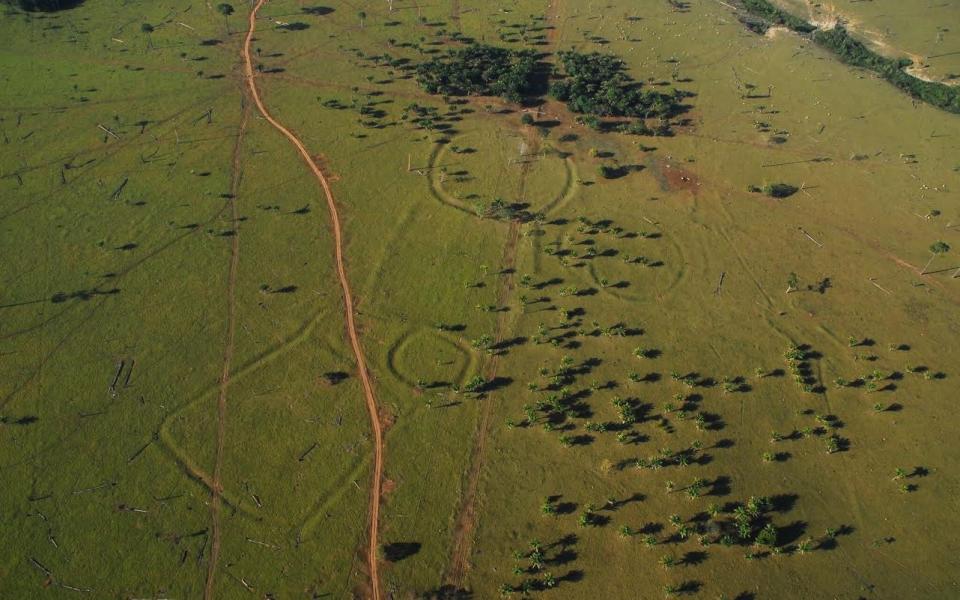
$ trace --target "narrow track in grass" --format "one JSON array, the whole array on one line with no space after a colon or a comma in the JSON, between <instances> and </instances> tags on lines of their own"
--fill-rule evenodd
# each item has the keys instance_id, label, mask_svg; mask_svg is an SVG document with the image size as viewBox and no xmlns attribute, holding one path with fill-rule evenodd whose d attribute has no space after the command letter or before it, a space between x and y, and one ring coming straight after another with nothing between
<instances>
[{"instance_id":1,"label":"narrow track in grass","mask_svg":"<svg viewBox=\"0 0 960 600\"><path fill-rule=\"evenodd\" d=\"M255 35L257 14L268 0L259 0L249 14L249 26L242 49L244 74L251 98L265 120L293 144L322 187L328 206L334 237L335 257L338 279L342 290L347 332L356 362L366 401L374 443L373 469L370 496L370 511L369 544L367 550L367 556L372 599L377 600L381 598L377 553L379 519L383 465L383 447L382 430L375 396L355 324L353 300L344 263L342 233L337 205L329 183L321 168L298 137L272 116L262 100L257 84L251 52L252 41Z\"/></svg>"},{"instance_id":2,"label":"narrow track in grass","mask_svg":"<svg viewBox=\"0 0 960 600\"><path fill-rule=\"evenodd\" d=\"M455 518L451 556L444 578L444 582L458 589L463 588L469 567L469 560L472 554L473 538L477 517L477 496L481 472L485 463L487 439L489 437L494 398L488 397L484 401L470 459L470 465L464 490L463 499ZM520 224L513 220L510 224L501 261L501 271L508 271L498 289L496 301L497 306L504 306L514 288L512 272L516 262L517 248L520 235ZM501 312L498 317L494 336L495 344L503 343L508 326L507 313ZM489 381L496 379L500 357L494 355L489 362L484 373L485 378ZM526 178L526 169L522 175Z\"/></svg>"},{"instance_id":3,"label":"narrow track in grass","mask_svg":"<svg viewBox=\"0 0 960 600\"><path fill-rule=\"evenodd\" d=\"M240 238L239 231L239 212L237 204L237 197L242 176L241 161L241 153L244 136L251 110L250 106L245 102L232 158L232 170L229 201L231 210L230 216L234 230L231 240L231 249L228 273L227 292L227 327L217 401L217 420L216 443L214 469L210 480L211 498L210 507L211 521L210 554L204 591L204 599L213 599L215 577L219 558L221 542L220 515L222 507L222 468L226 430L227 396L235 346L236 318L236 288L239 263Z\"/></svg>"},{"instance_id":4,"label":"narrow track in grass","mask_svg":"<svg viewBox=\"0 0 960 600\"><path fill-rule=\"evenodd\" d=\"M473 537L477 522L477 502L479 483L485 463L487 440L490 434L493 399L487 398L481 409L481 414L470 457L470 465L464 487L463 499L456 513L449 562L442 582L459 590L464 589L469 568L469 563L473 550ZM508 272L498 289L496 306L503 306L514 288L512 270L515 265L521 227L516 221L511 221L501 261L501 269ZM509 324L504 312L498 317L494 337L497 344L502 342ZM498 358L495 354L488 363L485 375L489 381L496 377L498 366ZM547 20L559 21L559 0L553 0L548 7ZM551 53L556 51L560 36L558 27L548 30L548 40L552 48ZM523 165L521 175L519 197L521 202L525 196L526 178L530 167ZM533 144L538 145L538 139Z\"/></svg>"}]
</instances>

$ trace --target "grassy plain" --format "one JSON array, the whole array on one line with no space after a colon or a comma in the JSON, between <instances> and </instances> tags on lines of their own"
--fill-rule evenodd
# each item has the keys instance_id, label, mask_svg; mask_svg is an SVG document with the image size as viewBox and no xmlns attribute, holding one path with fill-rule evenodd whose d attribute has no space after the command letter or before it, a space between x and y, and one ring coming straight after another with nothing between
<instances>
[{"instance_id":1,"label":"grassy plain","mask_svg":"<svg viewBox=\"0 0 960 600\"><path fill-rule=\"evenodd\" d=\"M668 589L704 598L949 598L957 595L956 520L960 462L951 446L958 358L960 237L960 128L957 117L923 105L792 35L755 36L720 2L671 3L498 1L335 3L325 11L296 0L270 0L256 36L260 91L272 112L322 160L342 209L348 266L386 433L386 482L381 524L383 587L401 598L434 595L486 598L550 571L559 585L530 593L557 598L661 597ZM203 4L87 1L82 7L42 17L6 14L0 24L0 388L3 550L0 554L0 596L15 598L88 590L97 597L200 597L207 577L212 519L219 519L223 542L215 578L216 597L367 597L369 590L363 557L371 449L369 426L344 327L325 202L297 153L249 106L238 67L246 4L227 20ZM486 98L451 107L369 56L386 54L416 62L444 49L453 30L492 44L612 52L626 59L631 75L695 92L675 137L653 138L589 131L554 102L537 118L551 127L523 126L520 109ZM737 504L767 496L780 550L715 543ZM577 413L552 431L524 423L526 407L553 394L539 368L557 369L567 355ZM545 212L543 224L477 218L473 204L499 198ZM783 356L790 344L809 345L809 375L823 392L800 391ZM401 118L408 104L437 107L448 130L426 131ZM224 509L212 516L209 487L219 438L223 443ZM784 181L803 188L785 201L750 193L746 187ZM643 417L621 429L613 398L634 399ZM878 391L833 385L877 370L885 374ZM547 562L539 573L513 574L529 565L530 540L542 542ZM495 381L481 397L449 390L480 374ZM382 111L379 127L364 127L353 102ZM610 181L597 175L600 164L630 165L627 175ZM937 239L955 247L920 274ZM507 24L547 25L523 43ZM485 334L501 342L496 357L470 344ZM665 449L666 465L657 470L633 466ZM696 533L682 540L668 518L675 514ZM674 461L697 440L702 444L687 467ZM619 323L628 330L623 338L593 333ZM562 514L540 514L547 496ZM785 294L791 271L802 289ZM895 20L918 29L912 12ZM693 374L693 388L670 377ZM726 511L705 519L714 502ZM588 526L577 522L592 503Z\"/></svg>"},{"instance_id":2,"label":"grassy plain","mask_svg":"<svg viewBox=\"0 0 960 600\"><path fill-rule=\"evenodd\" d=\"M813 3L806 0L780 0L782 6L809 20L823 23L844 22L848 28L870 43L879 53L898 58L906 56L912 59L918 68L913 73L927 78L957 84L960 77L960 38L952 25L960 21L960 6L951 2L932 4L921 9L909 3L886 1L859 2L855 0L845 0L823 3Z\"/></svg>"}]
</instances>

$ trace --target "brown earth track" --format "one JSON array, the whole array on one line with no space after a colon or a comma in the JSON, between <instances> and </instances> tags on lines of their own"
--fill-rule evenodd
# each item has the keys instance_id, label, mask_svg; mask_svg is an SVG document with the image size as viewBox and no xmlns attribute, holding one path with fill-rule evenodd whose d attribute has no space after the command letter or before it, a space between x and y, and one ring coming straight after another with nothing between
<instances>
[{"instance_id":1,"label":"brown earth track","mask_svg":"<svg viewBox=\"0 0 960 600\"><path fill-rule=\"evenodd\" d=\"M445 584L462 588L469 567L468 562L472 552L473 532L476 525L476 505L478 484L483 466L492 410L492 399L488 398L483 405L470 462L470 467L464 489L463 501L456 516L450 561L443 578ZM516 258L516 251L520 228L517 222L511 223L501 262L502 269L512 271ZM503 306L508 295L514 289L512 273L508 273L503 279L497 294L497 306ZM496 343L502 342L507 326L507 313L500 313L497 322L495 337ZM553 50L558 46L561 32L559 26L555 26L546 33ZM559 0L553 0L547 12L547 20L552 21L559 21ZM484 374L490 379L496 376L499 357L495 355L488 364L488 372ZM524 197L526 176L529 167L524 166L521 181L520 198Z\"/></svg>"},{"instance_id":2,"label":"brown earth track","mask_svg":"<svg viewBox=\"0 0 960 600\"><path fill-rule=\"evenodd\" d=\"M476 499L479 480L485 457L486 443L489 433L493 399L488 396L483 405L473 450L470 458L471 462L464 490L464 499L457 515L453 532L454 537L450 562L444 578L445 583L461 588L468 568L468 562L472 552L472 536L476 521ZM519 222L511 222L501 261L501 269L511 271L515 263L516 251L520 229ZM509 273L504 277L497 294L496 306L502 306L513 289L513 275ZM495 344L501 343L508 326L506 312L500 312L498 318L495 333ZM489 362L484 375L489 381L497 376L498 356L494 355Z\"/></svg>"},{"instance_id":3,"label":"brown earth track","mask_svg":"<svg viewBox=\"0 0 960 600\"><path fill-rule=\"evenodd\" d=\"M293 144L322 187L328 206L334 237L335 260L338 278L343 295L347 332L355 358L367 405L374 442L373 470L370 497L370 526L367 556L370 579L371 595L374 600L379 600L381 596L377 557L379 513L380 509L383 466L383 438L376 400L357 331L354 315L354 303L347 276L343 253L342 231L336 202L327 178L313 157L299 138L272 116L264 104L257 86L251 51L251 45L256 29L257 14L268 0L259 0L249 14L248 29L242 49L245 76L251 98L265 120Z\"/></svg>"},{"instance_id":4,"label":"brown earth track","mask_svg":"<svg viewBox=\"0 0 960 600\"><path fill-rule=\"evenodd\" d=\"M462 30L461 29L461 9L460 0L452 0L451 5L450 20L454 22L458 31Z\"/></svg>"},{"instance_id":5,"label":"brown earth track","mask_svg":"<svg viewBox=\"0 0 960 600\"><path fill-rule=\"evenodd\" d=\"M227 328L217 402L217 426L215 460L213 473L210 479L211 499L210 505L211 523L211 548L204 591L204 598L208 599L212 598L221 545L220 514L222 503L222 469L224 445L226 430L227 394L235 346L236 316L236 289L239 260L240 241L238 201L237 197L242 176L241 153L244 135L251 111L250 105L244 101L242 117L233 153L230 192L231 218L235 234L231 236L231 251L228 274L227 293Z\"/></svg>"}]
</instances>

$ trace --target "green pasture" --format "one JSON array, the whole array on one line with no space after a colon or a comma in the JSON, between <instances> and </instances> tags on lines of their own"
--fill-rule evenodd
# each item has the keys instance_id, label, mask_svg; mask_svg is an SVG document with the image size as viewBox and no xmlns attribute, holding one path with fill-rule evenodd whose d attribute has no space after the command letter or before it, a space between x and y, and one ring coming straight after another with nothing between
<instances>
[{"instance_id":1,"label":"green pasture","mask_svg":"<svg viewBox=\"0 0 960 600\"><path fill-rule=\"evenodd\" d=\"M936 3L921 7L905 2L883 1L861 2L854 0L839 0L823 3L812 3L805 0L783 0L783 6L802 16L829 23L838 17L845 21L850 29L871 43L877 51L895 58L906 56L912 58L923 67L921 74L936 80L944 80L955 85L960 77L960 37L956 33L954 24L960 21L960 8L953 2Z\"/></svg>"},{"instance_id":2,"label":"green pasture","mask_svg":"<svg viewBox=\"0 0 960 600\"><path fill-rule=\"evenodd\" d=\"M262 99L324 165L340 208L358 325L385 426L385 485L380 531L383 587L397 598L495 598L502 592L559 598L654 598L673 593L705 598L950 598L957 595L956 523L959 462L951 444L960 332L960 199L960 122L792 34L753 35L723 3L538 0L312 3L272 0L263 8L254 44ZM9 10L0 19L0 508L0 597L198 598L204 594L214 517L223 537L213 588L217 597L367 597L365 558L372 436L345 329L326 201L300 156L250 105L239 69L248 4L226 19L207 3L88 0L77 9L31 16ZM692 91L672 137L634 136L585 128L558 102L523 108L492 97L450 101L424 93L403 67L455 46L452 31L497 46L557 50L616 53L643 85ZM933 13L956 14L955 1L925 13L875 2L838 7L891 32L905 48L929 57L954 38L937 40ZM737 509L755 496L770 499L760 521L777 529L774 546L718 542ZM221 513L211 515L209 477L215 469L222 374L225 368ZM540 215L523 223L478 216L497 199ZM551 426L536 405L561 395L575 407ZM784 355L792 345L803 347L802 376L815 391L802 391ZM747 189L788 182L798 192L779 201ZM634 406L637 421L623 425L615 400ZM940 239L953 247L920 273ZM466 391L477 375L490 381L482 394ZM416 124L417 109L435 116L432 129ZM452 558L468 549L462 573ZM636 468L659 455L661 468ZM600 166L623 168L608 180Z\"/></svg>"}]
</instances>

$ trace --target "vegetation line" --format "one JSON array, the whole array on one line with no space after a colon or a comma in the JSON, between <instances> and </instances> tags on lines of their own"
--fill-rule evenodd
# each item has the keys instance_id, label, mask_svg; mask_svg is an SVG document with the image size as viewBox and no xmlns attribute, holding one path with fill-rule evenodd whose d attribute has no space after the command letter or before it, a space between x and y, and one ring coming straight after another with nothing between
<instances>
[{"instance_id":1,"label":"vegetation line","mask_svg":"<svg viewBox=\"0 0 960 600\"><path fill-rule=\"evenodd\" d=\"M751 15L763 21L759 23L742 19L745 25L752 30L761 33L771 24L782 25L799 34L806 36L820 46L834 53L845 63L875 72L887 81L911 96L933 106L952 113L960 113L960 89L940 82L926 81L907 73L904 69L914 63L909 58L894 59L885 57L871 50L862 42L853 38L842 25L838 24L831 28L820 28L775 6L767 0L741 0L740 5Z\"/></svg>"},{"instance_id":2,"label":"vegetation line","mask_svg":"<svg viewBox=\"0 0 960 600\"><path fill-rule=\"evenodd\" d=\"M258 0L249 15L249 25L243 47L244 70L251 98L266 121L281 133L295 146L323 189L329 209L334 236L337 273L343 296L347 330L363 388L374 439L373 471L370 496L370 522L368 559L372 599L377 600L381 598L377 556L378 525L381 496L381 485L383 466L383 449L382 430L378 414L377 403L356 329L354 317L353 300L348 281L343 256L342 234L338 210L328 180L301 140L272 116L263 103L257 86L251 51L251 47L256 28L256 19L259 11L268 0Z\"/></svg>"}]
</instances>

